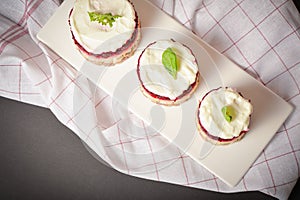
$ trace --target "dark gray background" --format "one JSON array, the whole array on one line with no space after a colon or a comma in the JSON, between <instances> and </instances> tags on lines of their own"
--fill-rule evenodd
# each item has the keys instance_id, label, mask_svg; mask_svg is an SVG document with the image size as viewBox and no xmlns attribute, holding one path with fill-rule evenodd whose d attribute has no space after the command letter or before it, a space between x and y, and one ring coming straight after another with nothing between
<instances>
[{"instance_id":1,"label":"dark gray background","mask_svg":"<svg viewBox=\"0 0 300 200\"><path fill-rule=\"evenodd\" d=\"M90 154L77 136L57 120L50 110L43 108L18 102L0 97L0 108L1 112L0 123L1 130L0 137L0 199L115 199L139 199L141 200L148 199L239 199L243 198L250 199L272 199L274 198L258 192L253 192L229 194L218 193L175 185L136 178L122 174L109 167L101 163ZM299 181L289 199L300 199L300 186Z\"/></svg>"}]
</instances>

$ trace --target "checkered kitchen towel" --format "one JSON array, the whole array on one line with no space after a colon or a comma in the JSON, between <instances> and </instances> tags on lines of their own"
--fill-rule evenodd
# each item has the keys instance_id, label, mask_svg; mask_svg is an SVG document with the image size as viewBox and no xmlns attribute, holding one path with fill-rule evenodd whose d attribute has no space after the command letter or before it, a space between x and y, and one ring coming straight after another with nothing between
<instances>
[{"instance_id":1,"label":"checkered kitchen towel","mask_svg":"<svg viewBox=\"0 0 300 200\"><path fill-rule=\"evenodd\" d=\"M46 22L60 4L59 0L1 0L0 16L0 92L1 96L49 108L60 121L74 131L88 146L93 148L111 166L125 173L150 179L221 192L260 191L281 199L287 199L300 174L299 168L300 156L300 24L300 16L296 8L291 0L239 0L223 1L205 0L201 1L179 0L150 0L156 5L195 33L254 77L295 107L294 111L244 177L236 187L230 188L219 179L197 164L173 145L168 143L159 133L154 133L132 115L120 107L117 112L111 112L112 107L118 107L117 103L109 96L80 74L57 55L37 40L36 34ZM83 126L76 119L80 116L90 117L90 123ZM136 127L142 127L137 132ZM73 98L79 99L74 103ZM98 130L103 131L100 135Z\"/></svg>"}]
</instances>

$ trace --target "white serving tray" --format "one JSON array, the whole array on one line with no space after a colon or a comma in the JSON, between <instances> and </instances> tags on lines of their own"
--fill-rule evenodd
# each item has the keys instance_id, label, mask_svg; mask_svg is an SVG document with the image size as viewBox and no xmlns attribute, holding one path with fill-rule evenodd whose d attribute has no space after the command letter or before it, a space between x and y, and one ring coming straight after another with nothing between
<instances>
[{"instance_id":1,"label":"white serving tray","mask_svg":"<svg viewBox=\"0 0 300 200\"><path fill-rule=\"evenodd\" d=\"M292 111L292 107L286 102L221 54L165 13L146 0L132 0L140 18L142 29L142 39L138 49L131 58L122 63L110 68L95 65L86 61L76 49L71 38L68 22L69 13L74 4L74 0L65 0L55 13L37 35L38 39L48 46L76 69L81 72L106 92L114 97L131 111L141 118L191 157L198 163L217 176L230 186L235 186L241 179ZM197 58L201 75L200 85L194 95L187 102L175 107L160 106L153 103L142 95L139 89L139 84L136 73L136 68L138 56L148 43L161 39L169 39L171 38L190 47ZM235 88L247 99L251 99L254 109L248 134L240 141L233 144L222 146L216 146L204 141L198 133L196 126L196 113L198 102L207 91L222 86L227 86Z\"/></svg>"}]
</instances>

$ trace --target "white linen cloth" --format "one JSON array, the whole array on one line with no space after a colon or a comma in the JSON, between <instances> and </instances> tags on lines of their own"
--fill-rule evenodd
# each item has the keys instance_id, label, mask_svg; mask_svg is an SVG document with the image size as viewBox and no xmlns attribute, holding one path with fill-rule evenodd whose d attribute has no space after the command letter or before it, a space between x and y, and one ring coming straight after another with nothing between
<instances>
[{"instance_id":1,"label":"white linen cloth","mask_svg":"<svg viewBox=\"0 0 300 200\"><path fill-rule=\"evenodd\" d=\"M150 0L164 11L169 14L223 54L232 60L247 72L295 107L294 111L276 134L270 143L236 187L230 188L215 176L196 163L173 145L168 143L159 133L154 133L139 120L121 107L117 109L118 105L113 99L75 70L61 58L36 39L36 34L55 11L60 4L59 0L2 0L0 10L1 15L0 20L0 95L15 100L49 108L58 119L76 134L111 166L118 170L128 174L154 180L168 182L186 186L222 192L260 191L280 199L287 199L300 174L300 56L300 16L296 8L291 0L243 0L221 1L206 0L202 1L180 0ZM81 116L90 118L90 123L82 125L80 121Z\"/></svg>"}]
</instances>

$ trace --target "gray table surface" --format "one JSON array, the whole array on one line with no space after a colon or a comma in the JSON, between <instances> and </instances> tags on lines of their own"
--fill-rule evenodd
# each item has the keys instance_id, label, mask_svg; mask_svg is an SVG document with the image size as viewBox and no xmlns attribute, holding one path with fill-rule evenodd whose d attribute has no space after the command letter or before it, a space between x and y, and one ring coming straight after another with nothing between
<instances>
[{"instance_id":1,"label":"gray table surface","mask_svg":"<svg viewBox=\"0 0 300 200\"><path fill-rule=\"evenodd\" d=\"M146 180L133 177L122 174L103 164L93 157L87 150L79 138L71 131L58 121L51 111L47 109L31 105L26 104L0 97L0 108L1 112L0 123L1 130L0 137L0 199L115 199L138 199L142 200L147 199L237 199L245 198L248 199L275 199L260 192L249 192L225 194L164 183ZM300 186L299 180L289 199L300 199Z\"/></svg>"}]
</instances>

